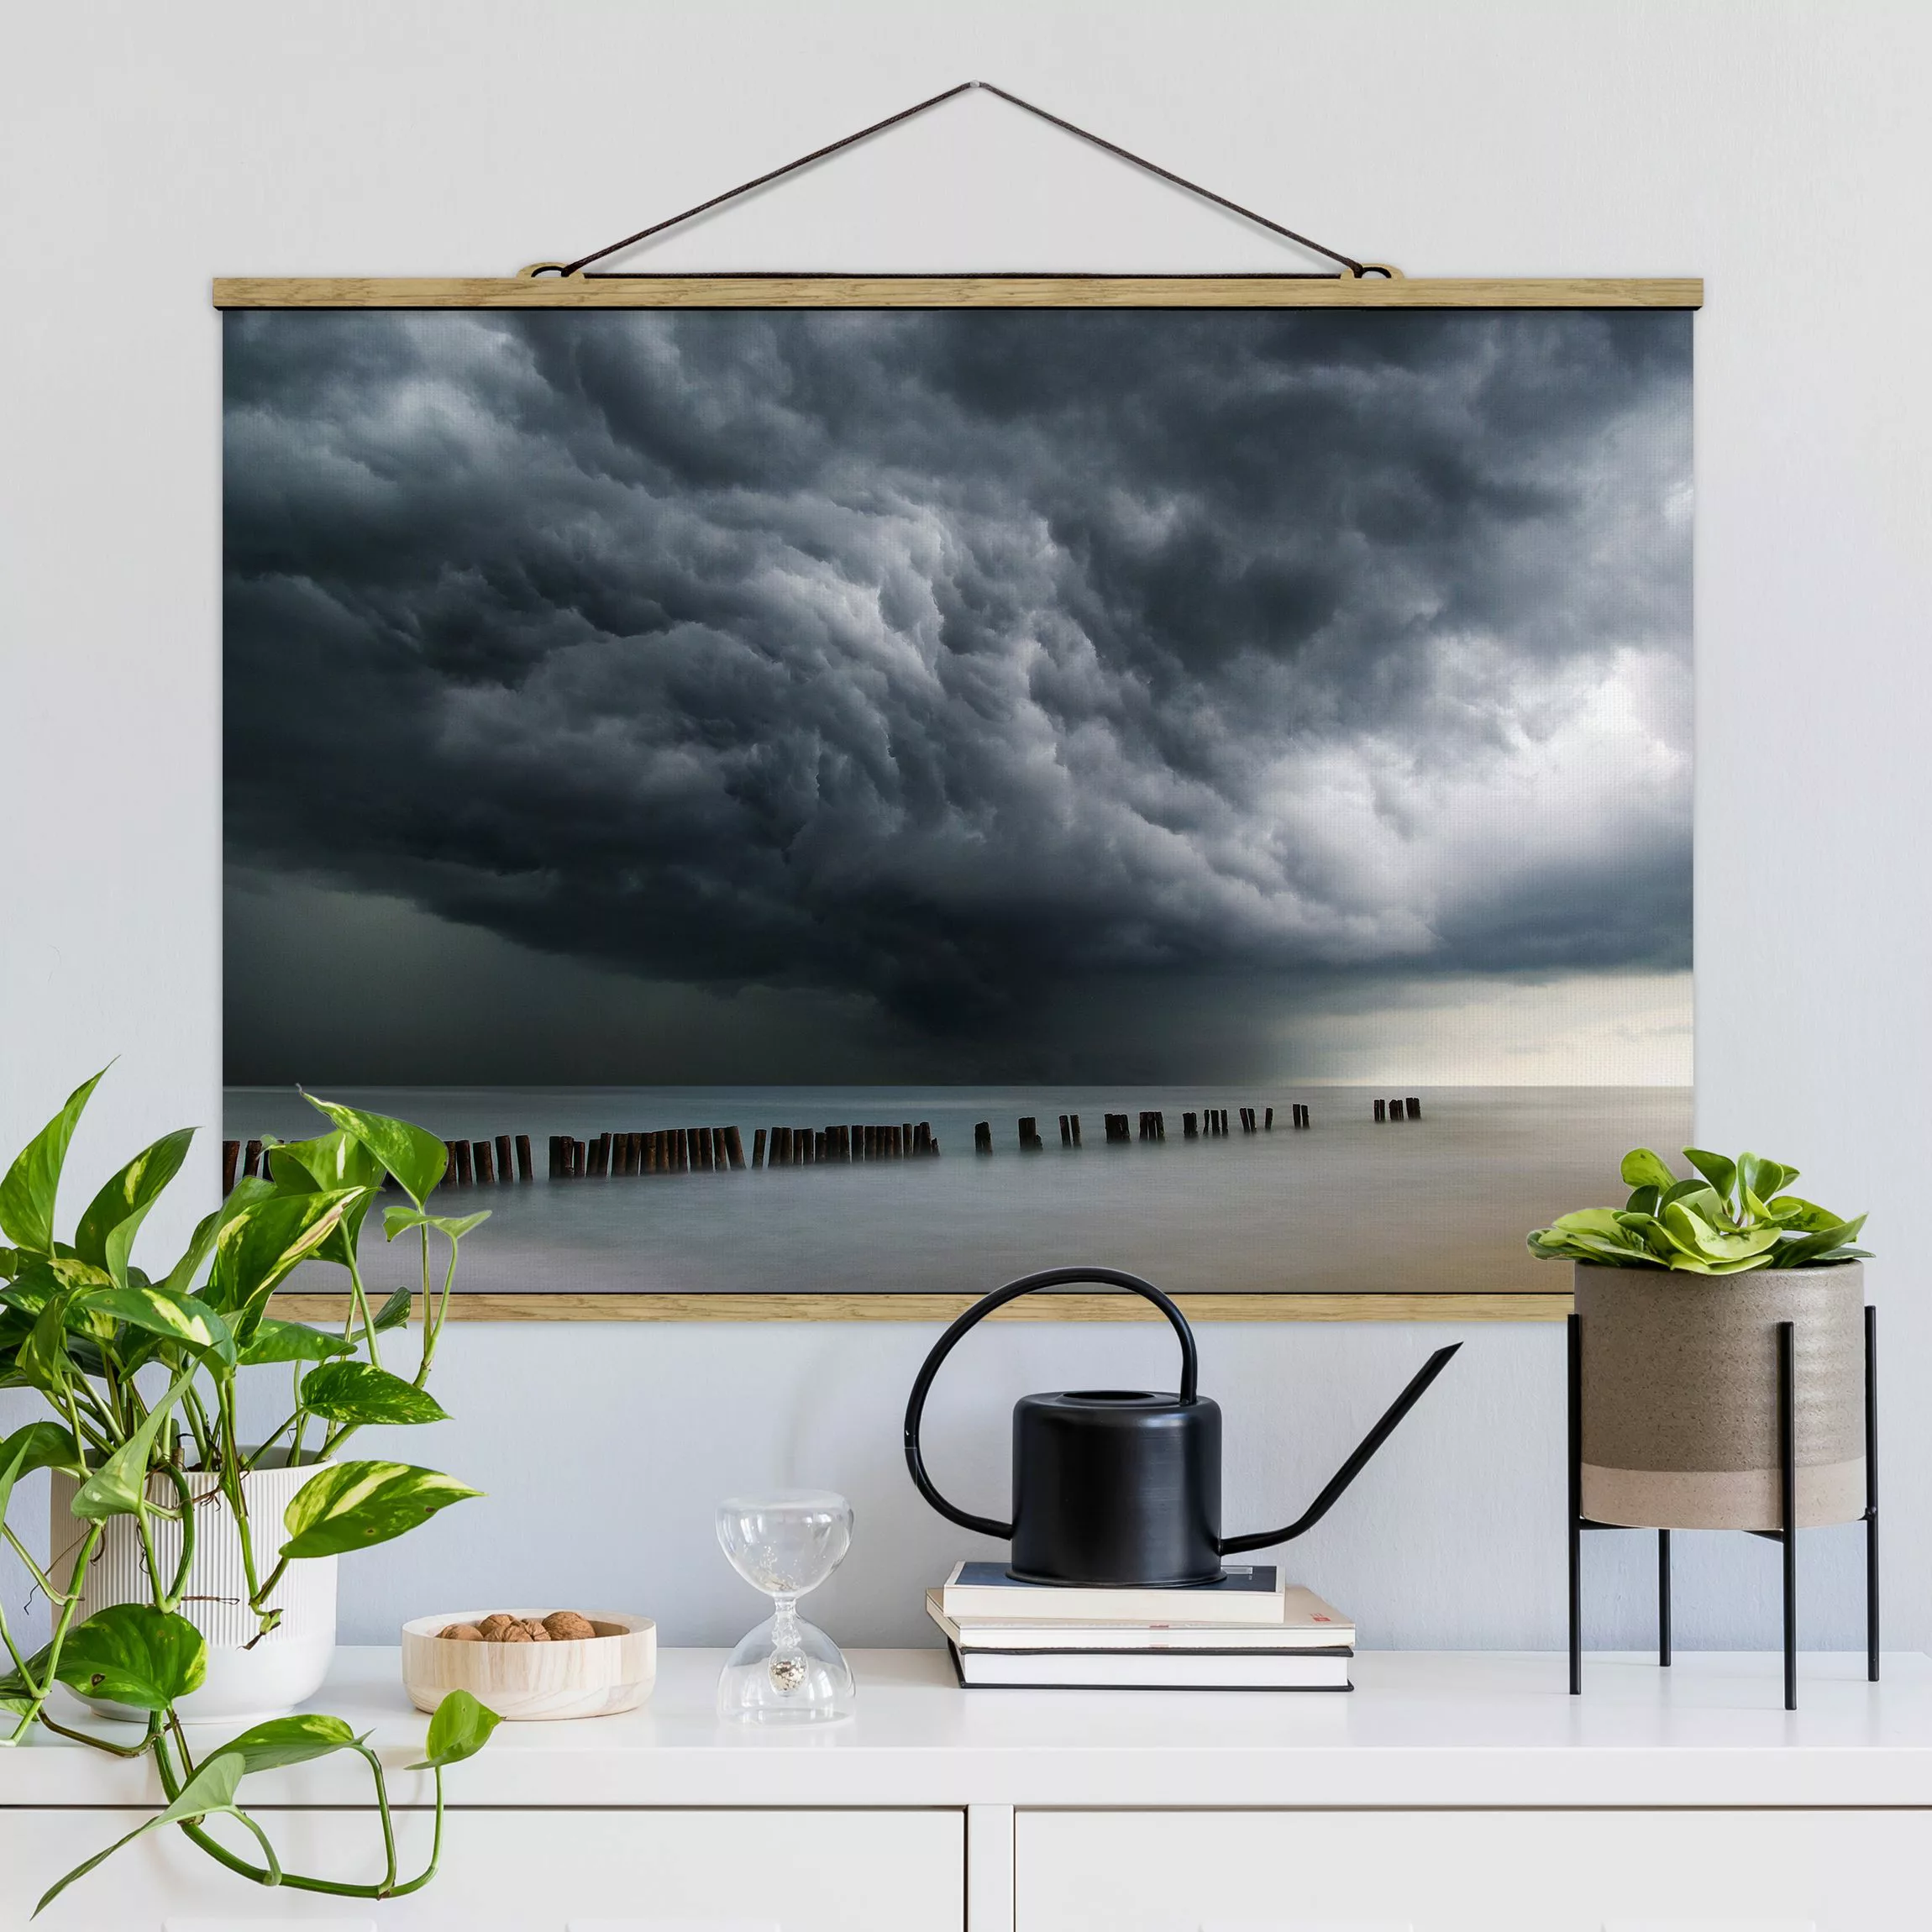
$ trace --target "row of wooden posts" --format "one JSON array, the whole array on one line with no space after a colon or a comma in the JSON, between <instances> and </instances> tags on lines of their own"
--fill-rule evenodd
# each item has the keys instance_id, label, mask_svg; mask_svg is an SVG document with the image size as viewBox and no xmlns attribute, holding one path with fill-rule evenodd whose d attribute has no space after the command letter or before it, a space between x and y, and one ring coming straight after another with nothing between
<instances>
[{"instance_id":1,"label":"row of wooden posts","mask_svg":"<svg viewBox=\"0 0 1932 1932\"><path fill-rule=\"evenodd\" d=\"M531 1137L526 1134L498 1136L474 1142L462 1140L445 1142L446 1162L443 1185L499 1184L535 1179ZM223 1192L231 1192L239 1177L270 1178L269 1152L276 1143L250 1139L223 1141Z\"/></svg>"},{"instance_id":2,"label":"row of wooden posts","mask_svg":"<svg viewBox=\"0 0 1932 1932\"><path fill-rule=\"evenodd\" d=\"M636 1133L603 1134L586 1142L565 1136L551 1137L549 1171L551 1179L725 1172L832 1163L843 1163L935 1156L940 1148L927 1121L890 1124L837 1124L824 1128L784 1127L756 1129L748 1163L738 1126L669 1129Z\"/></svg>"},{"instance_id":3,"label":"row of wooden posts","mask_svg":"<svg viewBox=\"0 0 1932 1932\"><path fill-rule=\"evenodd\" d=\"M941 1148L928 1121L756 1129L748 1163L738 1126L697 1127L601 1134L586 1141L564 1136L550 1136L548 1173L551 1179L732 1171L832 1163L839 1163L937 1156ZM502 1185L535 1179L531 1137L503 1134L484 1139L448 1141L444 1185ZM1162 1110L1142 1110L1135 1125L1126 1112L1104 1114L1105 1138L1109 1145L1166 1141L1165 1115ZM264 1141L223 1141L223 1190L231 1192L239 1177L269 1173ZM1226 1137L1231 1132L1229 1109L1184 1111L1181 1131L1185 1139ZM1420 1100L1410 1096L1373 1101L1376 1122L1421 1120ZM1242 1106L1235 1110L1242 1133L1273 1131L1275 1109ZM1037 1116L1020 1116L1017 1136L1022 1152L1045 1150ZM1083 1145L1080 1116L1066 1112L1058 1116L1060 1145L1076 1148ZM993 1125L982 1121L974 1126L976 1152L994 1152ZM1297 1130L1313 1126L1309 1105L1293 1102L1290 1125Z\"/></svg>"},{"instance_id":4,"label":"row of wooden posts","mask_svg":"<svg viewBox=\"0 0 1932 1932\"><path fill-rule=\"evenodd\" d=\"M1164 1142L1167 1137L1164 1110L1142 1110L1136 1124L1126 1112L1103 1114L1105 1140L1109 1145L1130 1144L1133 1142ZM1183 1137L1188 1139L1226 1137L1231 1131L1228 1109L1209 1109L1182 1113ZM1235 1110L1241 1131L1250 1134L1273 1130L1274 1108L1241 1107ZM1017 1124L1019 1146L1022 1152L1043 1152L1046 1144L1039 1130L1038 1116L1020 1116ZM1060 1144L1066 1148L1083 1146L1081 1118L1076 1112L1058 1116ZM989 1155L995 1151L992 1124L983 1121L974 1125L975 1152ZM1298 1130L1311 1127L1311 1116L1306 1104L1293 1103L1291 1125Z\"/></svg>"}]
</instances>

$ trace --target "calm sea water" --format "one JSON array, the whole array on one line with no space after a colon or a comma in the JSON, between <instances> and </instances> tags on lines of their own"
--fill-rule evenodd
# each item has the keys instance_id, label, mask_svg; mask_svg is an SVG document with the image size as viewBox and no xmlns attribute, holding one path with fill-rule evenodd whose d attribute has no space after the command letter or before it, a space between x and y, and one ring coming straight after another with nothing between
<instances>
[{"instance_id":1,"label":"calm sea water","mask_svg":"<svg viewBox=\"0 0 1932 1932\"><path fill-rule=\"evenodd\" d=\"M475 1291L980 1291L1030 1269L1100 1262L1139 1272L1173 1291L1551 1290L1560 1271L1527 1255L1522 1235L1570 1208L1615 1200L1620 1155L1639 1143L1672 1153L1690 1137L1688 1089L1423 1089L1421 1121L1376 1125L1371 1089L725 1088L332 1089L331 1097L417 1121L447 1138L529 1134L539 1174L533 1184L452 1190L447 1211L491 1207L496 1218L465 1244L462 1286ZM736 1124L749 1155L756 1128L929 1121L942 1149L937 1159L548 1183L548 1137ZM224 1097L227 1136L300 1138L325 1124L293 1093L232 1088ZM1166 1142L1105 1146L1103 1114L1163 1109ZM1182 1139L1182 1113L1226 1107L1232 1131L1227 1138ZM363 1242L372 1284L404 1278L371 1219ZM1241 1133L1240 1106L1276 1109L1273 1132ZM1074 1151L1058 1145L1058 1114L1079 1113L1084 1145ZM1046 1151L1021 1153L1016 1121L1037 1116ZM996 1152L975 1156L972 1126L992 1122ZM1310 1131L1287 1126L1295 1100L1312 1108Z\"/></svg>"}]
</instances>

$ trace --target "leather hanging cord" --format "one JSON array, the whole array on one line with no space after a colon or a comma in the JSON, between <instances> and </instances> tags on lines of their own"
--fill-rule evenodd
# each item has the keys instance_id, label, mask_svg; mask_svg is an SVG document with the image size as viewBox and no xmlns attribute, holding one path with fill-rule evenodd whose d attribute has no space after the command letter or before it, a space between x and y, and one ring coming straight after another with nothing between
<instances>
[{"instance_id":1,"label":"leather hanging cord","mask_svg":"<svg viewBox=\"0 0 1932 1932\"><path fill-rule=\"evenodd\" d=\"M1379 265L1367 265L1310 239L1069 122L988 81L968 81L949 89L567 264L558 265L555 272L565 276L579 274L591 265L868 139L970 91L983 90L1118 159L1335 262L1357 278L1369 273L1388 274Z\"/></svg>"}]
</instances>

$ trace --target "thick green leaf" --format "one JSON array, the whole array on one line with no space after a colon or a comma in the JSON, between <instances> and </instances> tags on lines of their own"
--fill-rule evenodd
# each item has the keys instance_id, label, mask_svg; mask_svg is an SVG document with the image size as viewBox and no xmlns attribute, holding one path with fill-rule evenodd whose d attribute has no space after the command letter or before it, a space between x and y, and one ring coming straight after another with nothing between
<instances>
[{"instance_id":1,"label":"thick green leaf","mask_svg":"<svg viewBox=\"0 0 1932 1932\"><path fill-rule=\"evenodd\" d=\"M29 1423L0 1441L0 1481L13 1480L42 1468L57 1468L76 1475L82 1473L82 1464L69 1429L46 1420ZM0 1505L0 1520L4 1520L4 1507Z\"/></svg>"},{"instance_id":2,"label":"thick green leaf","mask_svg":"<svg viewBox=\"0 0 1932 1932\"><path fill-rule=\"evenodd\" d=\"M155 1441L170 1412L193 1379L197 1369L192 1363L175 1381L160 1400L156 1403L139 1428L82 1483L71 1504L71 1514L84 1520L103 1520L113 1515L136 1513L143 1499L150 1457Z\"/></svg>"},{"instance_id":3,"label":"thick green leaf","mask_svg":"<svg viewBox=\"0 0 1932 1932\"><path fill-rule=\"evenodd\" d=\"M1798 1178L1798 1170L1747 1152L1739 1157L1739 1173L1746 1186L1767 1200L1787 1189Z\"/></svg>"},{"instance_id":4,"label":"thick green leaf","mask_svg":"<svg viewBox=\"0 0 1932 1932\"><path fill-rule=\"evenodd\" d=\"M79 1475L83 1471L72 1435L66 1429L45 1420L28 1424L0 1442L0 1522L4 1522L14 1485L22 1476L43 1467L61 1468Z\"/></svg>"},{"instance_id":5,"label":"thick green leaf","mask_svg":"<svg viewBox=\"0 0 1932 1932\"><path fill-rule=\"evenodd\" d=\"M197 1351L207 1352L231 1365L236 1361L236 1347L224 1320L213 1309L193 1297L173 1297L157 1289L131 1287L93 1291L76 1298L76 1305L97 1312Z\"/></svg>"},{"instance_id":6,"label":"thick green leaf","mask_svg":"<svg viewBox=\"0 0 1932 1932\"><path fill-rule=\"evenodd\" d=\"M1651 1261L1651 1252L1647 1246L1634 1239L1615 1241L1593 1235L1583 1234L1571 1236L1572 1252L1579 1258L1623 1266L1644 1266Z\"/></svg>"},{"instance_id":7,"label":"thick green leaf","mask_svg":"<svg viewBox=\"0 0 1932 1932\"><path fill-rule=\"evenodd\" d=\"M332 1715L303 1713L260 1724L220 1746L218 1755L239 1756L246 1773L289 1766L356 1746L360 1740L344 1720Z\"/></svg>"},{"instance_id":8,"label":"thick green leaf","mask_svg":"<svg viewBox=\"0 0 1932 1932\"><path fill-rule=\"evenodd\" d=\"M1653 1214L1627 1212L1618 1218L1626 1232L1659 1257L1667 1256L1676 1244L1662 1221Z\"/></svg>"},{"instance_id":9,"label":"thick green leaf","mask_svg":"<svg viewBox=\"0 0 1932 1932\"><path fill-rule=\"evenodd\" d=\"M248 1347L240 1352L239 1360L244 1366L293 1361L324 1362L354 1354L358 1346L354 1340L302 1324L265 1316L260 1319Z\"/></svg>"},{"instance_id":10,"label":"thick green leaf","mask_svg":"<svg viewBox=\"0 0 1932 1932\"><path fill-rule=\"evenodd\" d=\"M28 1681L29 1674L39 1686L47 1683L47 1669L53 1655L53 1646L50 1643L26 1660L27 1675L18 1669L10 1670L0 1677L0 1698L32 1700L34 1692Z\"/></svg>"},{"instance_id":11,"label":"thick green leaf","mask_svg":"<svg viewBox=\"0 0 1932 1932\"><path fill-rule=\"evenodd\" d=\"M1842 1225L1840 1215L1801 1197L1781 1194L1770 1201L1772 1212L1790 1228L1803 1231L1819 1231Z\"/></svg>"},{"instance_id":12,"label":"thick green leaf","mask_svg":"<svg viewBox=\"0 0 1932 1932\"><path fill-rule=\"evenodd\" d=\"M144 1604L124 1604L104 1609L71 1630L62 1650L56 1670L60 1681L78 1692L152 1711L161 1711L201 1685L207 1671L207 1650L202 1635L184 1618Z\"/></svg>"},{"instance_id":13,"label":"thick green leaf","mask_svg":"<svg viewBox=\"0 0 1932 1932\"><path fill-rule=\"evenodd\" d=\"M104 1269L120 1287L127 1285L127 1268L135 1236L152 1205L181 1168L195 1131L188 1127L163 1137L141 1152L103 1186L83 1214L72 1243L79 1257Z\"/></svg>"},{"instance_id":14,"label":"thick green leaf","mask_svg":"<svg viewBox=\"0 0 1932 1932\"><path fill-rule=\"evenodd\" d=\"M1770 1265L1772 1258L1769 1254L1757 1254L1742 1259L1715 1261L1693 1255L1680 1253L1672 1257L1669 1265L1673 1271L1692 1273L1707 1275L1727 1275L1754 1271Z\"/></svg>"},{"instance_id":15,"label":"thick green leaf","mask_svg":"<svg viewBox=\"0 0 1932 1932\"><path fill-rule=\"evenodd\" d=\"M254 1176L241 1176L220 1207L198 1222L188 1247L161 1286L168 1294L186 1294L197 1286L196 1278L227 1229L246 1215L258 1203L274 1195L273 1184Z\"/></svg>"},{"instance_id":16,"label":"thick green leaf","mask_svg":"<svg viewBox=\"0 0 1932 1932\"><path fill-rule=\"evenodd\" d=\"M426 1759L408 1767L412 1770L442 1769L475 1755L486 1745L501 1720L498 1715L466 1691L459 1689L449 1693L432 1716L426 1740Z\"/></svg>"},{"instance_id":17,"label":"thick green leaf","mask_svg":"<svg viewBox=\"0 0 1932 1932\"><path fill-rule=\"evenodd\" d=\"M1667 1205L1661 1218L1666 1229L1686 1251L1711 1262L1739 1262L1768 1251L1779 1239L1781 1231L1777 1226L1766 1226L1738 1232L1714 1222L1696 1201L1680 1201Z\"/></svg>"},{"instance_id":18,"label":"thick green leaf","mask_svg":"<svg viewBox=\"0 0 1932 1932\"><path fill-rule=\"evenodd\" d=\"M348 1206L367 1197L361 1189L277 1196L261 1200L223 1232L205 1298L228 1317L239 1346L246 1347L275 1289L301 1262L317 1253L337 1229Z\"/></svg>"},{"instance_id":19,"label":"thick green leaf","mask_svg":"<svg viewBox=\"0 0 1932 1932\"><path fill-rule=\"evenodd\" d=\"M36 1917L65 1890L132 1841L156 1829L208 1815L234 1812L234 1797L245 1767L240 1756L224 1753L207 1759L182 1788L178 1797L165 1809L148 1818L139 1826L64 1876L42 1896L35 1908Z\"/></svg>"},{"instance_id":20,"label":"thick green leaf","mask_svg":"<svg viewBox=\"0 0 1932 1932\"><path fill-rule=\"evenodd\" d=\"M365 1190L346 1206L339 1226L316 1251L316 1258L346 1267L356 1252L362 1225L387 1174L381 1163L355 1137L341 1130L305 1142L281 1144L265 1158L265 1172L271 1169L278 1191L286 1194L333 1193L355 1187Z\"/></svg>"},{"instance_id":21,"label":"thick green leaf","mask_svg":"<svg viewBox=\"0 0 1932 1932\"><path fill-rule=\"evenodd\" d=\"M386 1171L373 1153L355 1137L339 1128L335 1131L306 1141L278 1144L270 1153L270 1169L277 1186L286 1192L333 1192L352 1187L380 1188Z\"/></svg>"},{"instance_id":22,"label":"thick green leaf","mask_svg":"<svg viewBox=\"0 0 1932 1932\"><path fill-rule=\"evenodd\" d=\"M435 1229L456 1242L491 1217L491 1210L486 1210L460 1217L445 1217L428 1215L420 1210L395 1205L385 1210L384 1222L386 1239L392 1241L400 1234L420 1226Z\"/></svg>"},{"instance_id":23,"label":"thick green leaf","mask_svg":"<svg viewBox=\"0 0 1932 1932\"><path fill-rule=\"evenodd\" d=\"M309 1103L364 1144L419 1207L443 1179L449 1152L443 1141L424 1129L406 1122L305 1095Z\"/></svg>"},{"instance_id":24,"label":"thick green leaf","mask_svg":"<svg viewBox=\"0 0 1932 1932\"><path fill-rule=\"evenodd\" d=\"M17 1362L18 1373L25 1382L50 1395L56 1395L65 1388L72 1373L65 1314L70 1294L63 1290L48 1299L19 1349Z\"/></svg>"},{"instance_id":25,"label":"thick green leaf","mask_svg":"<svg viewBox=\"0 0 1932 1932\"><path fill-rule=\"evenodd\" d=\"M320 1557L364 1548L408 1532L449 1504L482 1494L446 1475L424 1468L384 1462L351 1462L322 1470L294 1496L285 1511L284 1523L290 1536L281 1553L293 1558Z\"/></svg>"},{"instance_id":26,"label":"thick green leaf","mask_svg":"<svg viewBox=\"0 0 1932 1932\"><path fill-rule=\"evenodd\" d=\"M1752 1222L1773 1221L1782 1223L1790 1221L1793 1216L1789 1210L1774 1210L1747 1186L1742 1189L1742 1201L1746 1216Z\"/></svg>"},{"instance_id":27,"label":"thick green leaf","mask_svg":"<svg viewBox=\"0 0 1932 1932\"><path fill-rule=\"evenodd\" d=\"M1861 1215L1847 1222L1832 1222L1821 1228L1812 1227L1795 1238L1785 1232L1777 1251L1776 1264L1783 1268L1820 1264L1825 1256L1855 1242L1867 1217Z\"/></svg>"},{"instance_id":28,"label":"thick green leaf","mask_svg":"<svg viewBox=\"0 0 1932 1932\"><path fill-rule=\"evenodd\" d=\"M0 1289L0 1305L18 1310L31 1319L39 1315L49 1300L67 1285L55 1272L52 1259L37 1256L23 1257L14 1276L4 1289Z\"/></svg>"},{"instance_id":29,"label":"thick green leaf","mask_svg":"<svg viewBox=\"0 0 1932 1932\"><path fill-rule=\"evenodd\" d=\"M1655 1187L1661 1191L1667 1189L1675 1184L1677 1178L1667 1163L1652 1150L1639 1147L1624 1156L1620 1173L1623 1184L1629 1188Z\"/></svg>"},{"instance_id":30,"label":"thick green leaf","mask_svg":"<svg viewBox=\"0 0 1932 1932\"><path fill-rule=\"evenodd\" d=\"M1728 1201L1735 1189L1739 1174L1738 1164L1723 1155L1697 1148L1687 1147L1683 1150L1686 1158L1708 1181L1719 1195Z\"/></svg>"},{"instance_id":31,"label":"thick green leaf","mask_svg":"<svg viewBox=\"0 0 1932 1932\"><path fill-rule=\"evenodd\" d=\"M406 1285L393 1291L376 1312L373 1320L374 1329L381 1332L407 1325L411 1313L412 1303L411 1291Z\"/></svg>"},{"instance_id":32,"label":"thick green leaf","mask_svg":"<svg viewBox=\"0 0 1932 1932\"><path fill-rule=\"evenodd\" d=\"M46 1256L53 1252L55 1214L59 1181L76 1124L106 1068L74 1090L62 1109L16 1158L0 1185L0 1227L19 1248Z\"/></svg>"},{"instance_id":33,"label":"thick green leaf","mask_svg":"<svg viewBox=\"0 0 1932 1932\"><path fill-rule=\"evenodd\" d=\"M1595 1233L1614 1240L1620 1231L1616 1210L1607 1209L1586 1209L1573 1211L1558 1218L1552 1226L1557 1230L1567 1233Z\"/></svg>"},{"instance_id":34,"label":"thick green leaf","mask_svg":"<svg viewBox=\"0 0 1932 1932\"><path fill-rule=\"evenodd\" d=\"M359 1361L333 1362L311 1371L300 1385L302 1403L315 1413L333 1421L358 1424L423 1425L449 1419L445 1410L428 1393L393 1373Z\"/></svg>"}]
</instances>

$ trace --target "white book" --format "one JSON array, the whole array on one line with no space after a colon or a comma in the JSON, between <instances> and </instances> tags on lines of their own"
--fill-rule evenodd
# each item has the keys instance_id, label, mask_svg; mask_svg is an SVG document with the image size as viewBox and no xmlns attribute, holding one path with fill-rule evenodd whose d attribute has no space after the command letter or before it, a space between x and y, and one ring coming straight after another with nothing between
<instances>
[{"instance_id":1,"label":"white book","mask_svg":"<svg viewBox=\"0 0 1932 1932\"><path fill-rule=\"evenodd\" d=\"M927 1591L927 1612L949 1641L965 1650L1185 1651L1297 1651L1352 1647L1356 1640L1355 1626L1308 1588L1290 1585L1285 1593L1285 1615L1280 1623L1265 1625L1236 1625L1110 1620L1081 1622L948 1617L939 1589Z\"/></svg>"},{"instance_id":2,"label":"white book","mask_svg":"<svg viewBox=\"0 0 1932 1932\"><path fill-rule=\"evenodd\" d=\"M1026 1584L1012 1580L998 1562L974 1561L958 1563L942 1588L942 1607L952 1618L1032 1622L1182 1622L1205 1625L1280 1625L1285 1613L1285 1588L1273 1566L1228 1565L1223 1580L1216 1583L1172 1588L1114 1588Z\"/></svg>"},{"instance_id":3,"label":"white book","mask_svg":"<svg viewBox=\"0 0 1932 1932\"><path fill-rule=\"evenodd\" d=\"M1002 1688L1350 1691L1350 1651L1187 1653L963 1651L950 1645L952 1660L963 1688Z\"/></svg>"}]
</instances>

